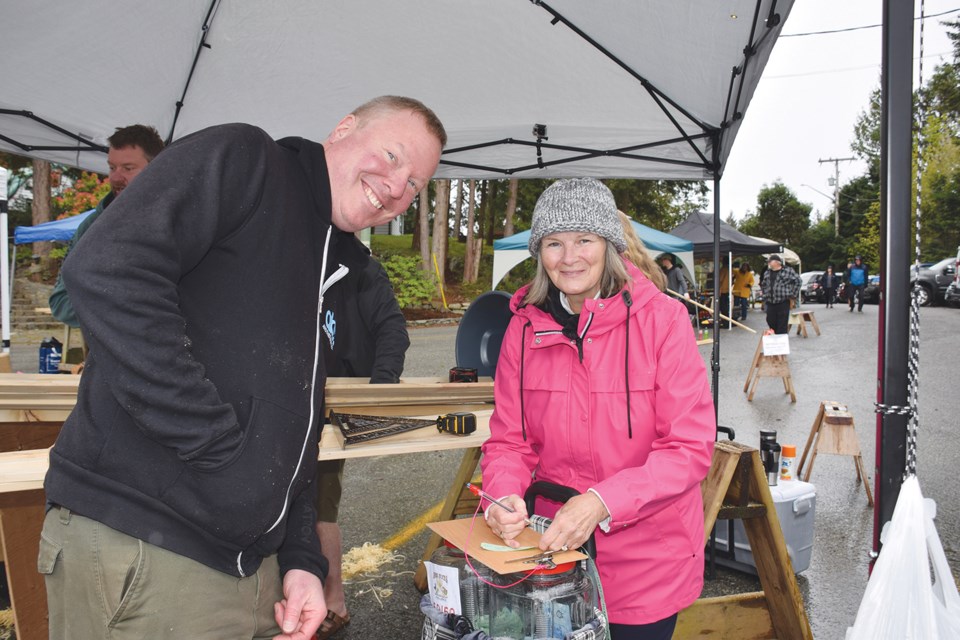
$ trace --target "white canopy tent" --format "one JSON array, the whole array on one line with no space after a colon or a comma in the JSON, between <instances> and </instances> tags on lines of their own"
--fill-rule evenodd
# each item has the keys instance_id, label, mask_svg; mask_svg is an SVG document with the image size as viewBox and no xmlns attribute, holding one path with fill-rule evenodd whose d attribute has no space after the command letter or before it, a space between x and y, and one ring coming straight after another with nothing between
<instances>
[{"instance_id":1,"label":"white canopy tent","mask_svg":"<svg viewBox=\"0 0 960 640\"><path fill-rule=\"evenodd\" d=\"M419 98L437 113L450 135L436 178L575 177L714 180L715 210L719 210L719 182L732 145L793 0L549 0L407 0L399 3L370 0L290 0L281 4L249 0L129 0L92 0L82 3L0 0L0 46L16 64L6 65L0 104L0 149L105 173L105 143L116 127L137 123L153 125L170 141L214 124L239 121L256 124L275 137L295 135L322 140L349 110L378 94L399 94ZM71 73L51 74L68 62Z\"/></svg>"},{"instance_id":2,"label":"white canopy tent","mask_svg":"<svg viewBox=\"0 0 960 640\"><path fill-rule=\"evenodd\" d=\"M138 122L156 126L163 136L174 139L216 123L242 121L259 125L276 138L294 134L321 140L344 114L374 95L390 93L418 97L437 112L451 137L436 177L564 177L577 176L691 179L718 178L768 56L792 4L791 0L663 1L655 0L410 0L403 2L293 0L280 4L253 1L131 0L118 12L116 0L92 0L82 3L0 1L0 44L18 60L4 69L4 91L0 98L0 149L105 172L104 144L116 127ZM76 71L51 76L67 62ZM109 37L103 37L103 17L109 16Z\"/></svg>"},{"instance_id":3,"label":"white canopy tent","mask_svg":"<svg viewBox=\"0 0 960 640\"><path fill-rule=\"evenodd\" d=\"M780 253L786 264L792 265L797 267L797 272L801 271L802 262L798 254L792 250L782 245ZM759 241L774 244L776 241L756 236L750 236ZM772 253L761 254L766 258L773 254Z\"/></svg>"}]
</instances>

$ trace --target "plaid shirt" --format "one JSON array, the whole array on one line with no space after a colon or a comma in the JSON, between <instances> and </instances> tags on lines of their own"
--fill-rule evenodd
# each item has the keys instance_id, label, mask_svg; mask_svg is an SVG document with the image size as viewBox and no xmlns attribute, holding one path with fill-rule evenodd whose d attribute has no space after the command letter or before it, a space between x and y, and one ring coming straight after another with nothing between
<instances>
[{"instance_id":1,"label":"plaid shirt","mask_svg":"<svg viewBox=\"0 0 960 640\"><path fill-rule=\"evenodd\" d=\"M801 283L801 279L791 267L783 266L774 282L772 276L773 272L771 268L765 271L761 280L761 286L764 302L774 304L781 303L791 298L799 298Z\"/></svg>"}]
</instances>

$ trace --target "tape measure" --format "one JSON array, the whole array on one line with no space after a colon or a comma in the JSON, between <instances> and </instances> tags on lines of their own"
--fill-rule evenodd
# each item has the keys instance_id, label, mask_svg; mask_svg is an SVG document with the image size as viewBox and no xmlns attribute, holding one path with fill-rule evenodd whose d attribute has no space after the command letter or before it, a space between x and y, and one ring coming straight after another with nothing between
<instances>
[{"instance_id":1,"label":"tape measure","mask_svg":"<svg viewBox=\"0 0 960 640\"><path fill-rule=\"evenodd\" d=\"M443 415L438 417L437 422L438 431L459 435L468 435L476 431L476 418L475 414L467 412L456 412Z\"/></svg>"}]
</instances>

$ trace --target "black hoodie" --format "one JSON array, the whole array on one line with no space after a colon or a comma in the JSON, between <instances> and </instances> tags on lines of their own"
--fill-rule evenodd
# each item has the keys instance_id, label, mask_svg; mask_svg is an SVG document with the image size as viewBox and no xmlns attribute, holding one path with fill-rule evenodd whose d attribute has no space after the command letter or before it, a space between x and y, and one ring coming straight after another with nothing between
<instances>
[{"instance_id":1,"label":"black hoodie","mask_svg":"<svg viewBox=\"0 0 960 640\"><path fill-rule=\"evenodd\" d=\"M45 485L48 501L234 576L251 576L265 556L277 552L281 570L303 569L324 577L327 568L315 533L312 489L325 375L317 344L319 296L326 242L332 234L330 190L322 145L296 138L273 141L264 131L244 124L213 127L186 137L164 150L105 212L65 260L63 276L90 347L76 405L51 452Z\"/></svg>"}]
</instances>

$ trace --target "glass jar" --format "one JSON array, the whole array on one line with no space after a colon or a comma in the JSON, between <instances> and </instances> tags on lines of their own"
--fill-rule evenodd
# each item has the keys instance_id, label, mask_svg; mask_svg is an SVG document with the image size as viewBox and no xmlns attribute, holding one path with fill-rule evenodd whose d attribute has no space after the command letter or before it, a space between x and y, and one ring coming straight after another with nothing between
<instances>
[{"instance_id":1,"label":"glass jar","mask_svg":"<svg viewBox=\"0 0 960 640\"><path fill-rule=\"evenodd\" d=\"M489 590L483 580L489 581L493 578L492 571L476 559L471 558L468 566L465 553L444 539L444 544L436 549L431 556L431 562L439 566L455 568L457 572L460 592L461 614L468 619L475 630L488 631L488 598Z\"/></svg>"},{"instance_id":2,"label":"glass jar","mask_svg":"<svg viewBox=\"0 0 960 640\"><path fill-rule=\"evenodd\" d=\"M543 568L537 569L523 581L506 588L491 588L489 635L493 638L539 639L544 638L562 638L572 631L580 628L593 618L597 595L595 587L578 562L559 564L553 569ZM512 574L518 579L523 574Z\"/></svg>"}]
</instances>

